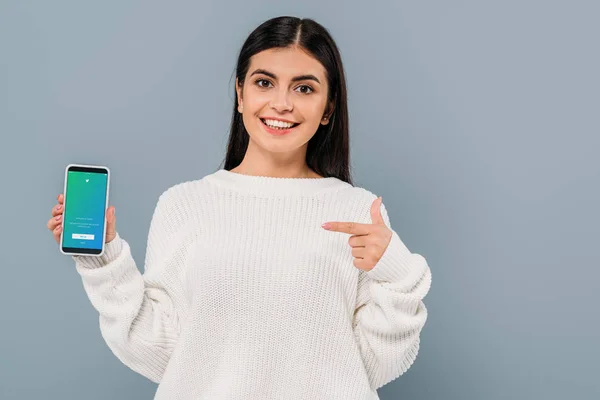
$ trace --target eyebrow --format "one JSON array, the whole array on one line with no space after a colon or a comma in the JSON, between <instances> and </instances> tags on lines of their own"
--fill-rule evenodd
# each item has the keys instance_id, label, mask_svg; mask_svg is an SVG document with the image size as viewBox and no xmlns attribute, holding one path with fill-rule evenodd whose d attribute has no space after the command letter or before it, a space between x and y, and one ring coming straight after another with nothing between
<instances>
[{"instance_id":1,"label":"eyebrow","mask_svg":"<svg viewBox=\"0 0 600 400\"><path fill-rule=\"evenodd\" d=\"M320 84L321 82L313 75L309 74L307 75L303 75L297 76L292 78L292 82L300 81L305 80L311 80L315 81ZM256 74L263 74L268 76L276 80L278 79L276 75L271 72L268 71L263 69L257 69L249 76L252 76Z\"/></svg>"}]
</instances>

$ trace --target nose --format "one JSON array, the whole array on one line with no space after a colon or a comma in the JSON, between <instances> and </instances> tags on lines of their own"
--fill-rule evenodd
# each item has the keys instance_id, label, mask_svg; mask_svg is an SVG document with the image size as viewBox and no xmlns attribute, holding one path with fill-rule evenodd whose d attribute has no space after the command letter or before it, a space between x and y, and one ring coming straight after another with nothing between
<instances>
[{"instance_id":1,"label":"nose","mask_svg":"<svg viewBox=\"0 0 600 400\"><path fill-rule=\"evenodd\" d=\"M287 88L282 87L276 91L273 98L270 103L270 107L279 112L290 111L294 108L289 99Z\"/></svg>"}]
</instances>

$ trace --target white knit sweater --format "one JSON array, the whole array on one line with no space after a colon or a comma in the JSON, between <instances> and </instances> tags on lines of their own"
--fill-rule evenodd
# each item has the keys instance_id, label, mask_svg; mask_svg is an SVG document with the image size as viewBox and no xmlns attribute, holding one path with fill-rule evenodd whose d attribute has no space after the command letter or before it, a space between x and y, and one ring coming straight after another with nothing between
<instances>
[{"instance_id":1,"label":"white knit sweater","mask_svg":"<svg viewBox=\"0 0 600 400\"><path fill-rule=\"evenodd\" d=\"M378 399L376 389L402 375L415 362L427 311L422 301L431 286L431 273L424 256L409 251L395 231L380 261L367 273L354 266L348 234L323 229L321 223L330 221L371 223L370 208L377 195L334 178L280 178L245 175L221 169L200 179L176 184L160 194L150 225L143 275L136 265L127 242L118 235L107 245L104 256L72 256L86 292L99 317L101 333L109 348L122 363L159 385L154 399L333 400ZM384 204L380 207L386 225L392 229Z\"/></svg>"}]
</instances>

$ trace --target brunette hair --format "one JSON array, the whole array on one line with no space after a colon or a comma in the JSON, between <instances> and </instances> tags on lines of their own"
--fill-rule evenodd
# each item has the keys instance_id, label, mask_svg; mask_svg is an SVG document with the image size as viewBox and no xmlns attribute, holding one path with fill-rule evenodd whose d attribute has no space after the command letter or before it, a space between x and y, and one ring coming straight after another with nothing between
<instances>
[{"instance_id":1,"label":"brunette hair","mask_svg":"<svg viewBox=\"0 0 600 400\"><path fill-rule=\"evenodd\" d=\"M306 158L307 165L313 170L324 177L335 177L353 185L350 174L349 157L349 131L345 75L339 51L332 37L324 27L312 19L287 16L280 16L264 22L251 32L240 50L235 73L239 86L243 86L252 56L264 50L294 46L301 48L320 62L326 71L329 90L327 104L334 103L333 112L329 117L330 121L327 125L320 124L318 130L308 143ZM241 164L248 146L249 137L238 109L237 93L234 89L234 104L232 113L228 145L223 169L230 170Z\"/></svg>"}]
</instances>

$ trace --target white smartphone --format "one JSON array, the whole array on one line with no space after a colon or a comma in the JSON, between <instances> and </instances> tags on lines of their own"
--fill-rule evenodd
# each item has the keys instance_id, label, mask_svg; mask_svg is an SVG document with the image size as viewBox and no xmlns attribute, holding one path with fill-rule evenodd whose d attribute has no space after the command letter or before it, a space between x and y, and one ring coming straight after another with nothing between
<instances>
[{"instance_id":1,"label":"white smartphone","mask_svg":"<svg viewBox=\"0 0 600 400\"><path fill-rule=\"evenodd\" d=\"M60 243L60 251L66 255L100 256L104 253L106 229L106 210L108 206L109 196L110 170L106 166L75 164L69 164L65 169L63 213Z\"/></svg>"}]
</instances>

